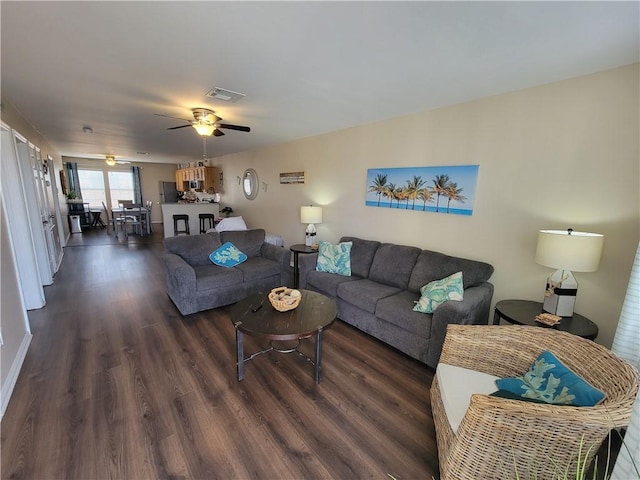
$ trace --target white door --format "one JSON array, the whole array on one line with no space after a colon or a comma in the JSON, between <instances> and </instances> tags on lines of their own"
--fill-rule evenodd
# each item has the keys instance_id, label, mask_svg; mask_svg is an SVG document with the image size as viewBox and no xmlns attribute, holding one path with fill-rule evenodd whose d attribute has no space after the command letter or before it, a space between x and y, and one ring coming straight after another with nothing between
<instances>
[{"instance_id":1,"label":"white door","mask_svg":"<svg viewBox=\"0 0 640 480\"><path fill-rule=\"evenodd\" d=\"M26 150L27 144L26 140L18 134L14 135L9 127L5 125L0 125L1 143L0 171L1 191L5 208L9 233L15 254L19 280L25 306L29 310L43 307L45 303L44 291L35 250L29 217L29 211L22 186L22 177L18 162L17 147L21 146Z\"/></svg>"},{"instance_id":2,"label":"white door","mask_svg":"<svg viewBox=\"0 0 640 480\"><path fill-rule=\"evenodd\" d=\"M43 232L47 250L50 271L52 276L57 272L58 262L55 245L55 234L54 229L57 229L55 217L47 188L47 182L50 183L46 177L44 164L42 160L41 152L39 148L30 143L29 146L31 165L34 181L34 186L37 193L36 197L42 225Z\"/></svg>"},{"instance_id":3,"label":"white door","mask_svg":"<svg viewBox=\"0 0 640 480\"><path fill-rule=\"evenodd\" d=\"M55 260L55 265L54 274L59 268L63 254L63 240L62 216L61 216L56 179L58 175L52 158L49 155L43 163L45 184L45 192L48 199L50 228L53 239L54 254Z\"/></svg>"},{"instance_id":4,"label":"white door","mask_svg":"<svg viewBox=\"0 0 640 480\"><path fill-rule=\"evenodd\" d=\"M30 143L26 144L20 143L17 147L19 166L21 170L22 185L24 194L24 200L27 205L32 234L42 285L49 285L53 283L53 273L51 269L49 253L46 239L45 226L43 223L43 214L40 206L42 201L42 191L35 178L39 174L33 169L36 162L36 151L34 145Z\"/></svg>"}]
</instances>

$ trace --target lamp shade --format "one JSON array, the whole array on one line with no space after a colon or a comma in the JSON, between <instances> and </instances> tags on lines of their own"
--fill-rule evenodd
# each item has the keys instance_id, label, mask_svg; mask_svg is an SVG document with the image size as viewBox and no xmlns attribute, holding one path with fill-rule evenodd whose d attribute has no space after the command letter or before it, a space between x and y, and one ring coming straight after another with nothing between
<instances>
[{"instance_id":1,"label":"lamp shade","mask_svg":"<svg viewBox=\"0 0 640 480\"><path fill-rule=\"evenodd\" d=\"M578 232L570 230L541 230L538 235L536 254L536 262L547 267L578 272L593 272L598 269L600 260L604 237L603 235L594 233Z\"/></svg>"},{"instance_id":2,"label":"lamp shade","mask_svg":"<svg viewBox=\"0 0 640 480\"><path fill-rule=\"evenodd\" d=\"M300 219L301 223L308 224L317 224L322 223L322 208L317 206L302 206L300 209Z\"/></svg>"}]
</instances>

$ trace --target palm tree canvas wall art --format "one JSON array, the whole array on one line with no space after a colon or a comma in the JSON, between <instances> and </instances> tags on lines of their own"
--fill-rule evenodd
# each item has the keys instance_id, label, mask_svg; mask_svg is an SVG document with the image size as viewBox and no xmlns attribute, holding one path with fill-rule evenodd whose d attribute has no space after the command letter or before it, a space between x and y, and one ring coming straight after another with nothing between
<instances>
[{"instance_id":1,"label":"palm tree canvas wall art","mask_svg":"<svg viewBox=\"0 0 640 480\"><path fill-rule=\"evenodd\" d=\"M367 206L463 215L472 215L473 212L479 165L463 165L458 166L387 168L369 169L367 175L367 190L365 203Z\"/></svg>"}]
</instances>

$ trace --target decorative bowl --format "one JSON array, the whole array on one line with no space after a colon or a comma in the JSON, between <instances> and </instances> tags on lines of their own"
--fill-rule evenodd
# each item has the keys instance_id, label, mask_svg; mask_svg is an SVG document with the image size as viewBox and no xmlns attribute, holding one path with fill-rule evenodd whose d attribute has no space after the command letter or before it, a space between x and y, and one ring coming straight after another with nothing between
<instances>
[{"instance_id":1,"label":"decorative bowl","mask_svg":"<svg viewBox=\"0 0 640 480\"><path fill-rule=\"evenodd\" d=\"M268 296L270 302L275 309L281 312L285 312L294 309L299 305L302 296L300 291L286 287L279 287L272 289Z\"/></svg>"}]
</instances>

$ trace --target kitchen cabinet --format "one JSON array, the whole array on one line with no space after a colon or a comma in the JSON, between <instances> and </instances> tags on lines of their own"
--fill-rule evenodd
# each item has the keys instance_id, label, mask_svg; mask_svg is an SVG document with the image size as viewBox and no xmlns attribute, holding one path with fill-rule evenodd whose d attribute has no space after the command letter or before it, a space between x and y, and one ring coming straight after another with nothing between
<instances>
[{"instance_id":1,"label":"kitchen cabinet","mask_svg":"<svg viewBox=\"0 0 640 480\"><path fill-rule=\"evenodd\" d=\"M215 167L202 166L204 167L195 167L179 169L176 170L176 187L178 191L187 191L193 188L207 192L212 188L214 192L218 192L218 169Z\"/></svg>"}]
</instances>

